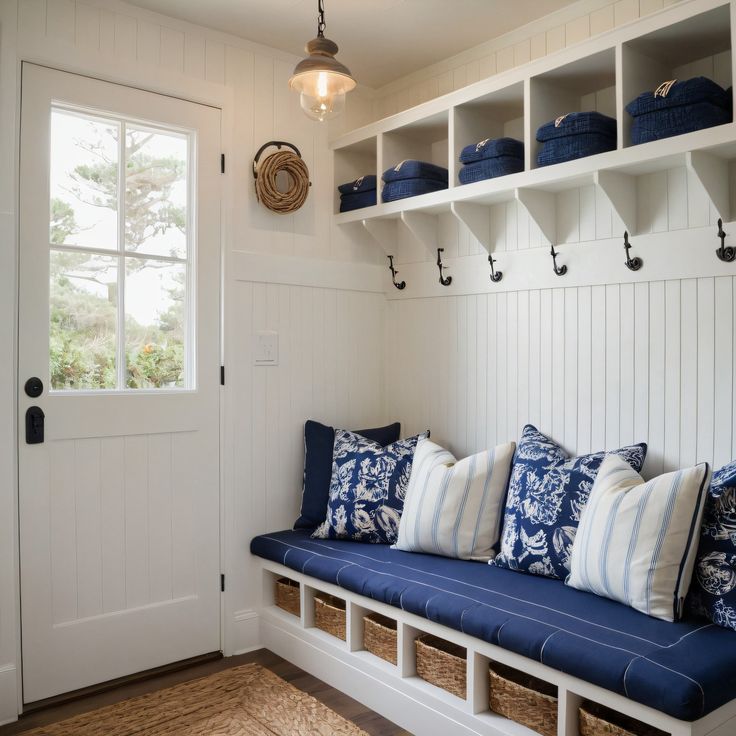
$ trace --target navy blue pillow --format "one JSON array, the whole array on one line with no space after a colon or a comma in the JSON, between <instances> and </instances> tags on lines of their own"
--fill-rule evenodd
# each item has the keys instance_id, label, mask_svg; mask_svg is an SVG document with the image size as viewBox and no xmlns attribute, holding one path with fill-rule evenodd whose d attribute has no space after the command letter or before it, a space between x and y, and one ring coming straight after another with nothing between
<instances>
[{"instance_id":1,"label":"navy blue pillow","mask_svg":"<svg viewBox=\"0 0 736 736\"><path fill-rule=\"evenodd\" d=\"M570 554L582 511L586 504L600 465L608 453L603 452L572 458L556 443L531 425L525 425L514 458L507 496L500 552L490 564L500 567L553 578L565 579L569 573ZM625 459L633 469L640 473L646 455L647 445L642 443L611 452Z\"/></svg>"},{"instance_id":2,"label":"navy blue pillow","mask_svg":"<svg viewBox=\"0 0 736 736\"><path fill-rule=\"evenodd\" d=\"M305 423L304 434L305 455L303 483L303 494L300 515L293 528L313 530L325 521L331 480L335 431L333 427L325 425L313 420L309 420ZM399 439L401 428L400 423L394 423L384 427L359 430L354 432L383 446L391 444Z\"/></svg>"},{"instance_id":3,"label":"navy blue pillow","mask_svg":"<svg viewBox=\"0 0 736 736\"><path fill-rule=\"evenodd\" d=\"M699 548L688 601L690 612L703 616L718 625L736 630L736 459L713 474L704 512Z\"/></svg>"}]
</instances>

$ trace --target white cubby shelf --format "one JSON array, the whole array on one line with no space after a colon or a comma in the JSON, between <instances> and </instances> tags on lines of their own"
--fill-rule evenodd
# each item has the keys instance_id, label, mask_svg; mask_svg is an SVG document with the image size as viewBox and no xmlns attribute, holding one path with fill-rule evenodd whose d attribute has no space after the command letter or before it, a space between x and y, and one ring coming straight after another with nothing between
<instances>
[{"instance_id":1,"label":"white cubby shelf","mask_svg":"<svg viewBox=\"0 0 736 736\"><path fill-rule=\"evenodd\" d=\"M706 75L728 88L734 77L732 44L735 10L730 0L687 0L556 53L489 78L348 133L333 142L335 186L361 175L376 173L381 188L380 173L404 159L418 158L448 167L448 189L392 202L377 205L339 214L339 196L335 198L335 223L339 225L361 224L390 253L399 222L408 227L432 251L436 246L436 235L424 240L412 225L422 219L421 230L437 233L435 217L449 212L466 225L489 251L486 223L491 205L515 200L522 204L550 243L557 243L554 198L559 192L592 184L607 198L631 235L637 234L636 182L639 176L661 170L685 166L723 220L730 220L731 187L728 164L736 159L736 124L731 123L636 146L630 145L630 118L624 107L641 92L653 89L666 79ZM577 110L597 110L618 120L617 148L609 152L546 167L536 167L536 128L560 115ZM525 145L525 171L466 185L458 184L458 155L464 146L486 138L506 135L522 139Z\"/></svg>"},{"instance_id":2,"label":"white cubby shelf","mask_svg":"<svg viewBox=\"0 0 736 736\"><path fill-rule=\"evenodd\" d=\"M613 692L566 674L536 661L395 607L373 600L259 557L264 595L259 619L263 646L357 700L410 732L418 734L451 734L459 736L536 736L536 732L489 710L489 664L494 661L553 684L558 692L558 736L578 736L578 710L583 701L592 701L662 730L670 736L732 736L736 731L736 700L692 723L679 720ZM467 652L467 678L466 699L461 699L417 677L414 640L427 632L465 648ZM363 645L363 616L367 613L379 613L397 622L397 662L395 666L367 652ZM320 591L345 600L347 633L345 642L314 627L314 595ZM301 592L301 616L297 617L278 608L274 601L274 583L280 577L287 577L299 583Z\"/></svg>"}]
</instances>

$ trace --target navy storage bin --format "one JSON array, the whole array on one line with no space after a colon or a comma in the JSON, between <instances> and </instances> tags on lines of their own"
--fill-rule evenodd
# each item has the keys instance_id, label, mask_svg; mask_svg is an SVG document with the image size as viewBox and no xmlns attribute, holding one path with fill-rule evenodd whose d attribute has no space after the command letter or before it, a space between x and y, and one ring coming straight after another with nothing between
<instances>
[{"instance_id":1,"label":"navy storage bin","mask_svg":"<svg viewBox=\"0 0 736 736\"><path fill-rule=\"evenodd\" d=\"M442 182L447 186L448 178L448 173L447 169L428 162L424 162L410 159L401 162L395 166L386 170L383 174L382 178L384 182L390 182L409 179L430 179L436 181Z\"/></svg>"},{"instance_id":2,"label":"navy storage bin","mask_svg":"<svg viewBox=\"0 0 736 736\"><path fill-rule=\"evenodd\" d=\"M617 126L616 120L595 111L588 112L573 112L560 117L541 126L537 131L536 137L537 141L542 142L563 137L585 134L597 134L616 138Z\"/></svg>"},{"instance_id":3,"label":"navy storage bin","mask_svg":"<svg viewBox=\"0 0 736 736\"><path fill-rule=\"evenodd\" d=\"M459 180L461 184L467 184L523 171L524 167L524 159L513 156L498 156L498 157L481 160L474 163L465 164L459 173Z\"/></svg>"},{"instance_id":4,"label":"navy storage bin","mask_svg":"<svg viewBox=\"0 0 736 736\"><path fill-rule=\"evenodd\" d=\"M387 182L384 186L382 193L382 198L384 202L388 202L419 195L435 191L447 189L447 182L443 182L435 180L423 178L412 178Z\"/></svg>"},{"instance_id":5,"label":"navy storage bin","mask_svg":"<svg viewBox=\"0 0 736 736\"><path fill-rule=\"evenodd\" d=\"M537 163L540 167L586 157L607 151L616 150L616 139L596 133L590 133L560 138L556 138L545 142L537 157Z\"/></svg>"},{"instance_id":6,"label":"navy storage bin","mask_svg":"<svg viewBox=\"0 0 736 736\"><path fill-rule=\"evenodd\" d=\"M354 181L339 185L337 190L342 194L354 194L360 192L371 191L375 191L377 187L377 178L375 174L371 174L360 177Z\"/></svg>"},{"instance_id":7,"label":"navy storage bin","mask_svg":"<svg viewBox=\"0 0 736 736\"><path fill-rule=\"evenodd\" d=\"M508 137L493 139L487 139L464 147L459 158L460 162L466 164L501 156L514 157L523 159L524 155L524 143L518 140Z\"/></svg>"},{"instance_id":8,"label":"navy storage bin","mask_svg":"<svg viewBox=\"0 0 736 736\"><path fill-rule=\"evenodd\" d=\"M664 85L656 91L643 93L625 107L627 111L633 118L630 142L635 145L732 122L732 95L710 79L703 77L696 77L682 82L675 81L668 89Z\"/></svg>"},{"instance_id":9,"label":"navy storage bin","mask_svg":"<svg viewBox=\"0 0 736 736\"><path fill-rule=\"evenodd\" d=\"M340 212L345 212L375 205L377 198L375 189L371 190L348 194L341 195L340 208Z\"/></svg>"},{"instance_id":10,"label":"navy storage bin","mask_svg":"<svg viewBox=\"0 0 736 736\"><path fill-rule=\"evenodd\" d=\"M541 126L537 132L537 140L543 143L537 157L537 166L545 166L581 158L616 149L616 120L595 111L589 112L573 112Z\"/></svg>"}]
</instances>

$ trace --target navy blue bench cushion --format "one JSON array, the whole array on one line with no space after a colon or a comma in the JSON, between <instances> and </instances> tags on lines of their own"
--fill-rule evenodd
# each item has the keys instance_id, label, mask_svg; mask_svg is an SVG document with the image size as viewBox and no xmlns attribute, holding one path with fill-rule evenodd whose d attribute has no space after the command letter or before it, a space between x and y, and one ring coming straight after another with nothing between
<instances>
[{"instance_id":1,"label":"navy blue bench cushion","mask_svg":"<svg viewBox=\"0 0 736 736\"><path fill-rule=\"evenodd\" d=\"M252 553L368 598L388 604L533 659L551 667L623 695L681 720L694 721L736 697L736 633L703 621L662 622L613 601L567 587L562 581L521 574L480 563L398 551L384 545L364 545L346 541L312 540L305 531L283 531L256 537L251 544Z\"/></svg>"}]
</instances>

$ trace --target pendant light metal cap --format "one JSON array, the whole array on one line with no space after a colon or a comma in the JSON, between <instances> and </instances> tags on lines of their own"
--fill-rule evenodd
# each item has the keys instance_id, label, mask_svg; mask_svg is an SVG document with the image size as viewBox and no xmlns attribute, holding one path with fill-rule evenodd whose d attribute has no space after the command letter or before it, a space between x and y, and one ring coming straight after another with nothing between
<instances>
[{"instance_id":1,"label":"pendant light metal cap","mask_svg":"<svg viewBox=\"0 0 736 736\"><path fill-rule=\"evenodd\" d=\"M329 75L331 92L343 94L352 90L356 87L356 83L347 67L335 58L338 48L337 44L331 40L323 37L317 37L308 42L305 49L309 55L297 64L289 81L290 88L300 92L304 92L313 85L315 76L321 72Z\"/></svg>"}]
</instances>

